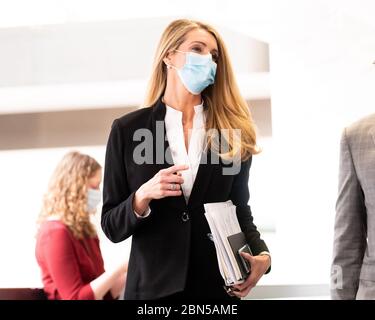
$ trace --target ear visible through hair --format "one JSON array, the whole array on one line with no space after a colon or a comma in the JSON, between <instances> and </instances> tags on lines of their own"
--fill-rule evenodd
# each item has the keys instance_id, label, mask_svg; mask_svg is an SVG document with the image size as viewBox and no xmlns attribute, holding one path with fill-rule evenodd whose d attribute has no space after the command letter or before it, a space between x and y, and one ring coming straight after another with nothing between
<instances>
[{"instance_id":1,"label":"ear visible through hair","mask_svg":"<svg viewBox=\"0 0 375 320\"><path fill-rule=\"evenodd\" d=\"M163 60L164 63L167 67L167 69L171 69L172 68L170 59L168 57L168 53L167 55Z\"/></svg>"}]
</instances>

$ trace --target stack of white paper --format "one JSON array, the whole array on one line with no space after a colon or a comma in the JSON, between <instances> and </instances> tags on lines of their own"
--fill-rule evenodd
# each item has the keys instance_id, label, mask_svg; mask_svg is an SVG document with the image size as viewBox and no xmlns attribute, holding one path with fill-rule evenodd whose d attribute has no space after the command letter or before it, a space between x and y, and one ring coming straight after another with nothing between
<instances>
[{"instance_id":1,"label":"stack of white paper","mask_svg":"<svg viewBox=\"0 0 375 320\"><path fill-rule=\"evenodd\" d=\"M226 202L210 203L204 204L206 218L210 227L213 240L215 245L218 261L219 268L222 276L225 281L226 285L231 285L238 284L243 282L241 272L237 263L233 252L228 241L227 237L234 234L241 232L236 213L236 207L230 200Z\"/></svg>"}]
</instances>

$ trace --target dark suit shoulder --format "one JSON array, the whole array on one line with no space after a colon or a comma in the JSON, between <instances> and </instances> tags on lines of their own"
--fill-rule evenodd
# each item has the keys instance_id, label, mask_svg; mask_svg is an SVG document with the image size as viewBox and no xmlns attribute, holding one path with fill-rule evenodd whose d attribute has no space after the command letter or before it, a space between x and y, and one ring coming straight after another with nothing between
<instances>
[{"instance_id":1,"label":"dark suit shoulder","mask_svg":"<svg viewBox=\"0 0 375 320\"><path fill-rule=\"evenodd\" d=\"M147 127L147 125L149 122L151 118L153 107L151 106L152 107L147 107L138 109L127 114L115 120L116 121L120 128L135 129Z\"/></svg>"}]
</instances>

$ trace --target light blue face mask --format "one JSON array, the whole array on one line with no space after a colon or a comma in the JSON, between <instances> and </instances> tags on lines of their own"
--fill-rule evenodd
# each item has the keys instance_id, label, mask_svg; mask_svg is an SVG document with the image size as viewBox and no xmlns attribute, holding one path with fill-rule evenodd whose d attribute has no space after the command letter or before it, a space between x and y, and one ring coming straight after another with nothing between
<instances>
[{"instance_id":1,"label":"light blue face mask","mask_svg":"<svg viewBox=\"0 0 375 320\"><path fill-rule=\"evenodd\" d=\"M216 63L212 59L212 55L210 54L202 55L197 53L191 52L187 52L176 50L175 51L185 54L186 58L184 66L180 69L176 68L175 66L169 65L168 66L177 70L178 75L183 84L188 91L195 95L199 94L206 88L210 85L214 83L216 72L217 67Z\"/></svg>"},{"instance_id":2,"label":"light blue face mask","mask_svg":"<svg viewBox=\"0 0 375 320\"><path fill-rule=\"evenodd\" d=\"M87 197L87 203L88 211L91 212L95 211L97 207L101 200L101 191L98 189L96 189L88 188Z\"/></svg>"}]
</instances>

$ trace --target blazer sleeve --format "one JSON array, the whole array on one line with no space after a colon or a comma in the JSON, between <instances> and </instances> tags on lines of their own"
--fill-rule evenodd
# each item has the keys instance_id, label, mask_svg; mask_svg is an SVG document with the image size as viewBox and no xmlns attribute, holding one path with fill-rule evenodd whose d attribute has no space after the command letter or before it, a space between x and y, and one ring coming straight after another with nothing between
<instances>
[{"instance_id":1,"label":"blazer sleeve","mask_svg":"<svg viewBox=\"0 0 375 320\"><path fill-rule=\"evenodd\" d=\"M334 232L333 259L331 273L331 295L332 299L355 299L359 284L359 279L361 268L366 246L366 211L363 192L357 176L349 144L346 130L344 130L341 140L340 149L339 183L338 190L338 197L336 203L336 212Z\"/></svg>"},{"instance_id":2,"label":"blazer sleeve","mask_svg":"<svg viewBox=\"0 0 375 320\"><path fill-rule=\"evenodd\" d=\"M248 183L249 177L249 172L251 165L252 159L251 157L247 160L242 162L240 171L234 179L232 186L231 195L231 199L233 203L237 208L236 210L239 223L242 230L245 234L248 243L254 255L258 255L260 253L264 251L269 251L267 246L261 238L256 226L253 222L253 218L250 206L248 204L250 196L249 191ZM271 270L268 268L267 273Z\"/></svg>"},{"instance_id":3,"label":"blazer sleeve","mask_svg":"<svg viewBox=\"0 0 375 320\"><path fill-rule=\"evenodd\" d=\"M78 258L75 253L74 247L68 230L62 229L49 230L48 239L43 245L44 254L49 272L62 300L95 300L95 296L89 283L84 284L80 271L78 263Z\"/></svg>"},{"instance_id":4,"label":"blazer sleeve","mask_svg":"<svg viewBox=\"0 0 375 320\"><path fill-rule=\"evenodd\" d=\"M124 240L132 235L138 226L148 219L140 219L136 217L133 207L133 200L135 192L131 192L128 185L125 164L126 142L125 133L116 119L112 126L108 140L106 150L103 189L103 203L101 219L101 225L104 232L109 239L113 242L119 242Z\"/></svg>"}]
</instances>

